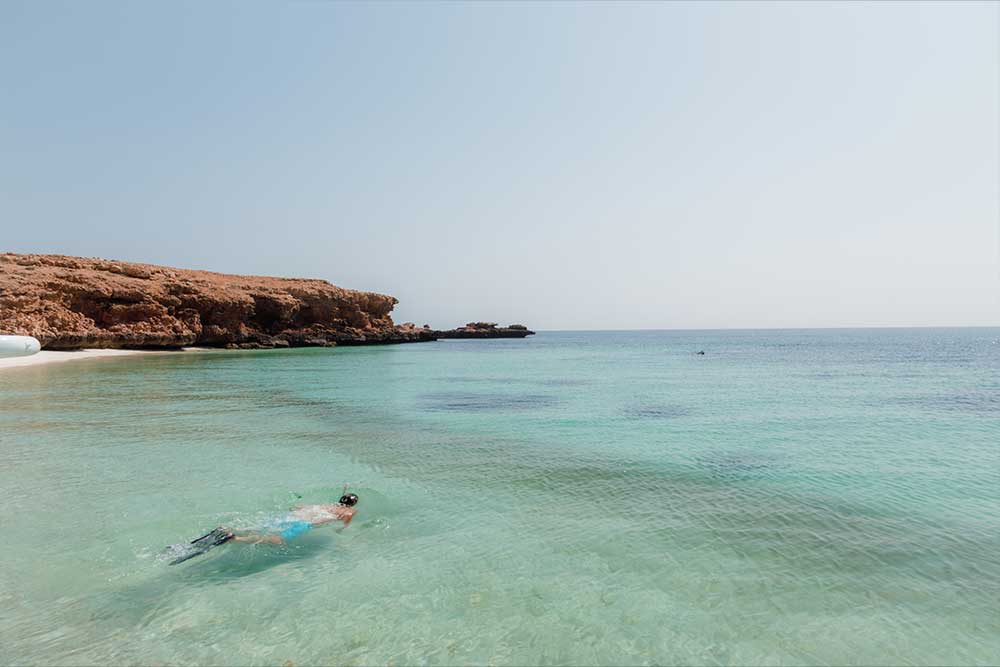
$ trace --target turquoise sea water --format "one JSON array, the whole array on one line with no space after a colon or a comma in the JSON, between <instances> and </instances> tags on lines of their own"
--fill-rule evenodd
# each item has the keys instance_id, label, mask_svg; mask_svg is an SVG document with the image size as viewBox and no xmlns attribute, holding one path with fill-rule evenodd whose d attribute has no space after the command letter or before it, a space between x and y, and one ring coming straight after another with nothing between
<instances>
[{"instance_id":1,"label":"turquoise sea water","mask_svg":"<svg viewBox=\"0 0 1000 667\"><path fill-rule=\"evenodd\" d=\"M996 664L1000 657L1000 329L542 333L528 340L456 341L388 347L173 354L83 361L0 372L0 647L0 662L33 665L136 664L820 664ZM177 567L166 566L161 550L219 524L248 527L265 523L291 505L337 497L345 480L361 498L357 521L346 530L316 529L285 547L228 545Z\"/></svg>"}]
</instances>

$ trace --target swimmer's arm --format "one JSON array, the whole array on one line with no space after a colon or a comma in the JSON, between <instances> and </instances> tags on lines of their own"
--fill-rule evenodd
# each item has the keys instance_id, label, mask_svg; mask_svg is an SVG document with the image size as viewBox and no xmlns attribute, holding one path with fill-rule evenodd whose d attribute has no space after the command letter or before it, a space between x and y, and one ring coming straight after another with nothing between
<instances>
[{"instance_id":1,"label":"swimmer's arm","mask_svg":"<svg viewBox=\"0 0 1000 667\"><path fill-rule=\"evenodd\" d=\"M349 524L353 518L354 514L353 512L346 516L346 518L342 519L343 523L343 526L346 528Z\"/></svg>"}]
</instances>

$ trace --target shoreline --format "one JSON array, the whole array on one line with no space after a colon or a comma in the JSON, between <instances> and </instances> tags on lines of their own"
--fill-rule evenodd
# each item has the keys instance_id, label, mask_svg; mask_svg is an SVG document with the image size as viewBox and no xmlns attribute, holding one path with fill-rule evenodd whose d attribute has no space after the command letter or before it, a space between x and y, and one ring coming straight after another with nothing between
<instances>
[{"instance_id":1,"label":"shoreline","mask_svg":"<svg viewBox=\"0 0 1000 667\"><path fill-rule=\"evenodd\" d=\"M188 347L177 350L141 350L108 348L100 349L84 349L69 351L62 351L42 350L32 356L7 358L0 359L0 373L8 369L34 367L55 363L60 363L81 360L112 357L155 354L175 354L179 352L205 351L209 348Z\"/></svg>"}]
</instances>

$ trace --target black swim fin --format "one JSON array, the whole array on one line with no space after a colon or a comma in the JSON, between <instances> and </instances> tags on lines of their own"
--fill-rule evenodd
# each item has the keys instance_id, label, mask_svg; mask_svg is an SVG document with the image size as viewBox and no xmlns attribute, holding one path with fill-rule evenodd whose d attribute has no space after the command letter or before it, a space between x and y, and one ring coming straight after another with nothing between
<instances>
[{"instance_id":1,"label":"black swim fin","mask_svg":"<svg viewBox=\"0 0 1000 667\"><path fill-rule=\"evenodd\" d=\"M216 528L208 533L190 542L187 552L180 555L169 562L168 565L175 565L205 553L214 547L225 543L233 539L234 535L230 532L221 528Z\"/></svg>"}]
</instances>

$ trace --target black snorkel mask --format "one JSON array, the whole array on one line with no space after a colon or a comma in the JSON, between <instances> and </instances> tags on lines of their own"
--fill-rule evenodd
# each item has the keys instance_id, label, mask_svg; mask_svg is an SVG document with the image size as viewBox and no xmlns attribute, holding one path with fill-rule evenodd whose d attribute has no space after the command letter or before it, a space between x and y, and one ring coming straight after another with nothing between
<instances>
[{"instance_id":1,"label":"black snorkel mask","mask_svg":"<svg viewBox=\"0 0 1000 667\"><path fill-rule=\"evenodd\" d=\"M341 506L351 507L357 504L358 500L358 496L352 493L348 493L341 496L338 502Z\"/></svg>"}]
</instances>

